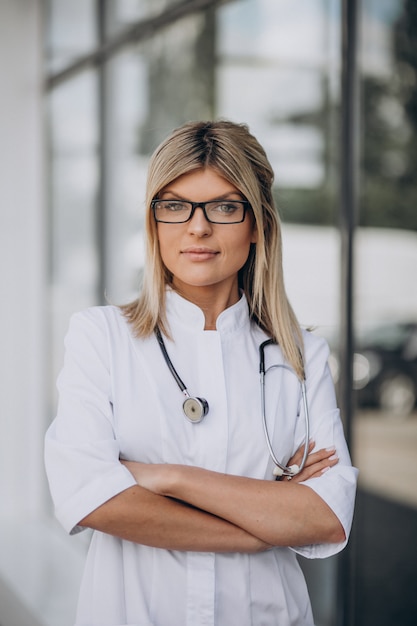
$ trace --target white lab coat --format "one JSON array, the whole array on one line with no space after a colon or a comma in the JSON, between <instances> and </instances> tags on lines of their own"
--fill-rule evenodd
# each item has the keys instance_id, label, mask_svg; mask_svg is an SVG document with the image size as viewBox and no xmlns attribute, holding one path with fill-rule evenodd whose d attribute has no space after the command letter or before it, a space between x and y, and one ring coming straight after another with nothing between
<instances>
[{"instance_id":1,"label":"white lab coat","mask_svg":"<svg viewBox=\"0 0 417 626\"><path fill-rule=\"evenodd\" d=\"M171 290L167 291L167 314L174 341L165 340L170 358L191 394L208 399L209 415L198 425L187 422L182 412L183 397L165 362L155 337L137 340L117 307L95 307L73 316L66 340L65 364L57 382L60 394L58 413L46 435L46 466L57 517L69 533L78 532L78 521L113 496L136 483L118 458L153 463L177 463L194 465L221 472L271 480L273 467L265 442L260 411L259 344L268 337L249 320L246 297L219 315L216 331L204 331L203 311ZM328 544L289 548L275 548L259 554L220 554L172 551L133 544L97 531L93 533L80 594L76 626L311 626L313 622L307 590L295 553L310 557L326 557L339 551L344 546ZM305 332L307 390L312 434L318 449L335 445L341 461L321 477L305 481L334 509L348 537L352 519L357 471L351 467L327 362L328 350L325 341ZM266 375L266 405L269 430L276 456L286 462L305 438L299 383L293 373L278 367ZM266 364L282 363L282 353L276 345L266 347Z\"/></svg>"}]
</instances>

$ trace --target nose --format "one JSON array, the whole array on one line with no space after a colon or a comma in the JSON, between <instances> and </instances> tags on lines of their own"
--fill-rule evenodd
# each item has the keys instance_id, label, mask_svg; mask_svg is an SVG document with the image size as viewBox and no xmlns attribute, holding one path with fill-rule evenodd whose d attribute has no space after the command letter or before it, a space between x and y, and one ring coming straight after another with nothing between
<instances>
[{"instance_id":1,"label":"nose","mask_svg":"<svg viewBox=\"0 0 417 626\"><path fill-rule=\"evenodd\" d=\"M212 230L212 225L206 218L202 207L197 206L192 217L188 223L188 228L189 232L198 236L202 237L211 234Z\"/></svg>"}]
</instances>

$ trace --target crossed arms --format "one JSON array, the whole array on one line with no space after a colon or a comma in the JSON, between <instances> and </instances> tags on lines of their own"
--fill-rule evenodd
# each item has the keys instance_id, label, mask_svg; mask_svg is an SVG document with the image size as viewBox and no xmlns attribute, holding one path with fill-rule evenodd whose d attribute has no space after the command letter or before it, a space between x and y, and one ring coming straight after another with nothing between
<instances>
[{"instance_id":1,"label":"crossed arms","mask_svg":"<svg viewBox=\"0 0 417 626\"><path fill-rule=\"evenodd\" d=\"M86 516L79 524L140 544L167 549L194 551L256 553L275 546L298 546L316 543L339 543L344 541L345 533L337 517L321 497L308 487L299 483L309 478L318 477L338 462L334 448L312 452L315 443L311 443L309 456L304 470L290 481L268 481L224 474L190 466L163 464L150 464L122 461L132 474L138 484L116 495ZM302 451L301 447L290 460L290 464L300 462Z\"/></svg>"}]
</instances>

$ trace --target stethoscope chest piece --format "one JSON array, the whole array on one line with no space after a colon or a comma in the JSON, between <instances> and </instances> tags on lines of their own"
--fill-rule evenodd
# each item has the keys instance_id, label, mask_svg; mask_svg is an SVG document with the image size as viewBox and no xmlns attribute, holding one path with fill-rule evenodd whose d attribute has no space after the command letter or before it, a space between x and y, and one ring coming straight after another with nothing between
<instances>
[{"instance_id":1,"label":"stethoscope chest piece","mask_svg":"<svg viewBox=\"0 0 417 626\"><path fill-rule=\"evenodd\" d=\"M208 402L204 398L192 397L187 397L183 403L183 410L186 417L189 421L193 423L197 423L201 422L208 412L209 408Z\"/></svg>"},{"instance_id":2,"label":"stethoscope chest piece","mask_svg":"<svg viewBox=\"0 0 417 626\"><path fill-rule=\"evenodd\" d=\"M162 335L158 327L156 327L155 332L160 348L166 363L178 386L186 397L183 403L183 413L190 423L196 424L202 421L209 411L209 403L203 398L190 396L190 395L185 385L179 376L168 355Z\"/></svg>"}]
</instances>

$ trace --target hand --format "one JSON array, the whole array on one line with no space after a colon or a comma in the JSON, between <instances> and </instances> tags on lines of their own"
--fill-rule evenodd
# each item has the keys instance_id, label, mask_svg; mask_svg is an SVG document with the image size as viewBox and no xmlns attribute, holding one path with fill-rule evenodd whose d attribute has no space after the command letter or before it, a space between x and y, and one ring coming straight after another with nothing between
<instances>
[{"instance_id":1,"label":"hand","mask_svg":"<svg viewBox=\"0 0 417 626\"><path fill-rule=\"evenodd\" d=\"M310 440L309 447L309 453L303 470L291 478L287 477L282 477L284 481L288 479L295 482L301 482L311 478L319 477L320 476L333 466L337 464L339 460L336 454L336 449L333 447L312 452L315 446L315 442ZM304 449L304 445L301 445L300 447L288 462L288 466L295 464L300 465L303 455Z\"/></svg>"}]
</instances>

